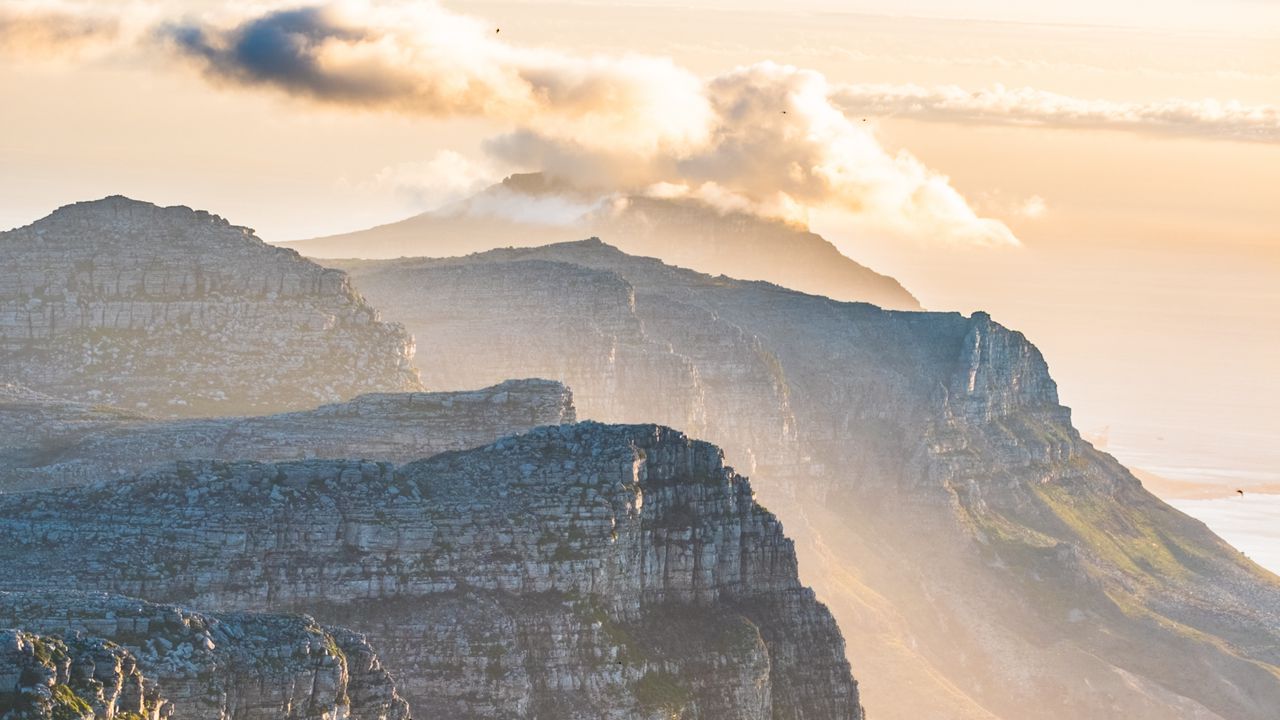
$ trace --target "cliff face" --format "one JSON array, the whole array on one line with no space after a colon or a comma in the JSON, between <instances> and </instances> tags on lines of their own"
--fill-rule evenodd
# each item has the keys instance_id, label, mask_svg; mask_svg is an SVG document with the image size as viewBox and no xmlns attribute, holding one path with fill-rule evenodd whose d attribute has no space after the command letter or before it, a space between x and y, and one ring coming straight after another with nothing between
<instances>
[{"instance_id":1,"label":"cliff face","mask_svg":"<svg viewBox=\"0 0 1280 720\"><path fill-rule=\"evenodd\" d=\"M408 708L364 638L347 630L324 628L308 617L236 613L212 615L100 593L59 592L0 592L0 625L22 629L0 631L0 713L7 718L92 718L166 718L270 720L281 718L408 720Z\"/></svg>"},{"instance_id":2,"label":"cliff face","mask_svg":"<svg viewBox=\"0 0 1280 720\"><path fill-rule=\"evenodd\" d=\"M614 273L565 264L545 269L536 261L527 266L491 269L458 265L434 268L430 277L432 302L438 303L416 330L434 341L424 344L416 361L427 388L455 388L491 383L518 376L573 377L579 381L572 392L595 408L607 409L605 417L617 422L649 422L678 426L692 433L700 432L705 420L704 392L691 360L650 337L635 313L633 289ZM453 360L474 347L454 342L474 332L488 339L483 358L472 371ZM400 297L411 297L424 278L418 272L392 273L385 276L386 287ZM475 286L483 285L488 296L483 306L474 306ZM558 298L571 307L535 300ZM495 313L493 307L507 306L511 312ZM518 367L525 375L509 374Z\"/></svg>"},{"instance_id":3,"label":"cliff face","mask_svg":"<svg viewBox=\"0 0 1280 720\"><path fill-rule=\"evenodd\" d=\"M325 269L289 251L266 245L247 228L233 226L216 216L182 207L163 208L119 197L67 206L28 226L0 234L0 374L6 381L70 399L114 405L166 416L208 416L282 411L345 399L364 392L413 390L420 386L410 366L412 342L401 328L385 323L352 289L342 272Z\"/></svg>"},{"instance_id":4,"label":"cliff face","mask_svg":"<svg viewBox=\"0 0 1280 720\"><path fill-rule=\"evenodd\" d=\"M288 243L306 256L324 258L384 258L461 255L511 244L522 246L559 242L596 233L627 252L658 257L669 263L709 273L770 281L799 290L843 300L868 302L891 309L920 309L918 301L893 278L877 273L842 254L832 243L803 227L743 212L721 210L699 201L597 193L576 190L542 174L515 175L465 201L395 223L346 234ZM551 223L536 218L547 213L558 217Z\"/></svg>"},{"instance_id":5,"label":"cliff face","mask_svg":"<svg viewBox=\"0 0 1280 720\"><path fill-rule=\"evenodd\" d=\"M444 452L474 447L542 425L556 425L575 421L572 393L561 383L541 380L515 380L474 391L426 393L372 394L306 411L266 416L185 420L160 420L114 409L59 400L12 386L0 389L0 492L86 483L102 479L126 477L150 467L184 459L262 460L266 461L320 458L370 457L393 462L406 462Z\"/></svg>"},{"instance_id":6,"label":"cliff face","mask_svg":"<svg viewBox=\"0 0 1280 720\"><path fill-rule=\"evenodd\" d=\"M796 555L775 517L755 504L748 482L723 466L719 449L658 426L609 426L587 423L542 428L470 451L452 452L396 468L386 463L316 460L282 464L188 462L130 480L0 497L0 587L54 593L95 589L219 610L300 611L364 633L398 681L415 714L422 717L695 718L862 718L834 619L797 578Z\"/></svg>"},{"instance_id":7,"label":"cliff face","mask_svg":"<svg viewBox=\"0 0 1280 720\"><path fill-rule=\"evenodd\" d=\"M1280 584L1196 522L1149 495L1123 467L1079 438L1039 352L1019 333L1003 328L984 314L898 313L791 292L774 285L715 278L630 256L595 240L536 248L500 250L456 259L348 263L357 286L389 315L413 329L432 327L433 341L453 349L432 359L434 368L459 380L487 372L485 317L499 317L515 302L570 328L587 326L575 309L594 305L578 289L545 277L538 284L564 290L491 305L486 278L555 272L566 264L614 274L634 292L634 319L652 342L688 359L697 375L706 411L702 433L750 470L762 497L787 523L798 542L802 571L839 618L873 716L905 718L1269 718L1280 699ZM502 357L504 372L527 362L573 387L606 366L610 358L567 350L575 360L555 375L554 360L538 355ZM434 278L467 265L472 283L448 288L451 304L469 307L473 320L462 327L438 323ZM629 396L598 405L579 397L579 414L605 420L627 412Z\"/></svg>"}]
</instances>

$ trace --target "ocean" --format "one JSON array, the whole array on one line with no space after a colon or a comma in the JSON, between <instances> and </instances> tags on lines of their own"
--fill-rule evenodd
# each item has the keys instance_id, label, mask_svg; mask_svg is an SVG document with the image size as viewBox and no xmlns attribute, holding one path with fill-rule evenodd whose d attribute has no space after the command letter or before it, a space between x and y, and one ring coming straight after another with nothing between
<instances>
[{"instance_id":1,"label":"ocean","mask_svg":"<svg viewBox=\"0 0 1280 720\"><path fill-rule=\"evenodd\" d=\"M1211 529L1225 540L1245 553L1250 559L1280 576L1280 494L1247 493L1243 496L1236 495L1232 497L1208 499L1166 499L1170 505L1206 523Z\"/></svg>"}]
</instances>

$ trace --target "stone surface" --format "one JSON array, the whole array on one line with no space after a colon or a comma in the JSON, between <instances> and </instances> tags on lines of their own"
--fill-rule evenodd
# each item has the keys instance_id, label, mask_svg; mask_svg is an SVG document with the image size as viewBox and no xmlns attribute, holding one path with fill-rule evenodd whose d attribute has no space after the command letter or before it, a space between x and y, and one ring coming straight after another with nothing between
<instances>
[{"instance_id":1,"label":"stone surface","mask_svg":"<svg viewBox=\"0 0 1280 720\"><path fill-rule=\"evenodd\" d=\"M0 629L0 718L7 720L90 720L119 718L159 718L166 706L138 670L136 657L122 647L101 639L74 637L67 641L61 639L13 629Z\"/></svg>"},{"instance_id":2,"label":"stone surface","mask_svg":"<svg viewBox=\"0 0 1280 720\"><path fill-rule=\"evenodd\" d=\"M582 423L541 428L473 450L450 452L397 468L385 462L318 460L273 464L193 461L128 480L0 496L0 588L53 592L100 590L208 609L300 612L365 633L419 717L691 718L790 719L863 717L840 635L830 614L798 580L795 551L775 517L755 503L749 483L724 466L719 449L657 425L617 426Z\"/></svg>"},{"instance_id":3,"label":"stone surface","mask_svg":"<svg viewBox=\"0 0 1280 720\"><path fill-rule=\"evenodd\" d=\"M832 608L849 642L849 655L872 715L881 718L1001 718L1064 720L1082 717L1269 719L1280 704L1280 583L1202 526L1153 497L1122 465L1079 438L1040 353L1022 336L982 314L895 312L793 292L770 284L713 277L632 256L595 240L542 247L499 250L462 258L340 262L356 284L382 311L439 347L423 370L454 383L485 382L500 374L537 374L594 390L576 395L579 416L621 422L655 410L651 398L639 392L597 399L598 377L629 375L659 392L670 380L602 349L596 320L583 309L611 308L609 327L640 326L647 344L686 360L697 380L703 413L685 423L726 450L797 539L803 577ZM483 351L494 340L492 322L502 327L502 342L527 350L494 356ZM513 308L541 319L537 325L502 324ZM588 285L568 282L587 269L613 280ZM437 303L466 310L465 322L436 314ZM564 329L553 344L539 344L547 324ZM617 303L628 287L635 302Z\"/></svg>"},{"instance_id":4,"label":"stone surface","mask_svg":"<svg viewBox=\"0 0 1280 720\"><path fill-rule=\"evenodd\" d=\"M254 417L177 420L160 420L125 411L60 400L14 386L0 386L0 492L78 484L129 476L146 468L183 459L262 460L267 461L312 458L367 458L403 462L487 444L497 439L539 426L575 421L572 393L560 383L541 380L516 380L474 391L427 393L372 394L306 411Z\"/></svg>"},{"instance_id":5,"label":"stone surface","mask_svg":"<svg viewBox=\"0 0 1280 720\"><path fill-rule=\"evenodd\" d=\"M384 258L462 255L508 245L527 246L566 241L595 233L630 253L658 257L672 264L714 274L775 282L788 287L841 300L868 302L890 309L921 309L918 301L893 278L877 273L844 255L827 240L801 226L740 211L726 211L698 201L612 194L602 198L598 193L578 191L542 174L517 174L460 203L394 223L352 233L287 243L307 256L322 258ZM553 223L537 220L539 206L561 218Z\"/></svg>"},{"instance_id":6,"label":"stone surface","mask_svg":"<svg viewBox=\"0 0 1280 720\"><path fill-rule=\"evenodd\" d=\"M347 630L324 628L308 617L237 613L212 615L105 594L60 590L56 592L0 592L0 626L22 628L18 630L0 630L0 718L142 718L275 720L281 718L408 720L408 708L364 638Z\"/></svg>"},{"instance_id":7,"label":"stone surface","mask_svg":"<svg viewBox=\"0 0 1280 720\"><path fill-rule=\"evenodd\" d=\"M0 378L45 393L85 402L107 404L164 416L256 414L309 407L373 391L415 390L420 387L410 365L413 343L400 327L380 321L376 312L353 291L343 273L321 267L288 250L266 245L247 228L234 226L215 215L182 207L163 208L119 197L67 206L28 226L0 233Z\"/></svg>"}]
</instances>

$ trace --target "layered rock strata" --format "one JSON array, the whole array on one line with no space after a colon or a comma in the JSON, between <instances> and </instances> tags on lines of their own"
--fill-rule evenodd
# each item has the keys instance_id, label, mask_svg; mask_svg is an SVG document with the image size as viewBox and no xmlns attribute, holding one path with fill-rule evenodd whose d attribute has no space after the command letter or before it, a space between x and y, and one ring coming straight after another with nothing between
<instances>
[{"instance_id":1,"label":"layered rock strata","mask_svg":"<svg viewBox=\"0 0 1280 720\"><path fill-rule=\"evenodd\" d=\"M178 420L161 420L115 409L60 400L12 386L0 388L0 492L78 484L128 476L147 468L181 459L264 460L367 457L402 463L448 451L475 447L539 426L574 422L575 414L571 392L561 383L534 379L509 381L475 391L427 393L372 394L306 411L254 417Z\"/></svg>"},{"instance_id":2,"label":"layered rock strata","mask_svg":"<svg viewBox=\"0 0 1280 720\"><path fill-rule=\"evenodd\" d=\"M401 221L352 233L295 242L287 244L312 258L381 258L461 255L509 245L528 246L571 240L595 233L629 253L659 257L668 263L708 273L768 281L841 300L869 302L891 309L920 310L920 303L894 278L879 274L841 253L832 243L803 226L742 211L728 210L697 200L583 192L546 174L516 174L472 197L455 204ZM540 215L557 216L558 222L538 221Z\"/></svg>"},{"instance_id":3,"label":"layered rock strata","mask_svg":"<svg viewBox=\"0 0 1280 720\"><path fill-rule=\"evenodd\" d=\"M301 258L296 252L266 245L249 230L205 212L182 207L163 208L119 197L67 206L30 225L0 234L0 379L60 397L168 416L255 414L310 407L369 392L414 390L420 387L410 364L414 344L401 328L384 322L351 288L345 275Z\"/></svg>"},{"instance_id":4,"label":"layered rock strata","mask_svg":"<svg viewBox=\"0 0 1280 720\"><path fill-rule=\"evenodd\" d=\"M798 580L794 547L775 518L755 503L748 482L724 466L719 449L663 427L583 424L541 428L473 450L446 453L397 468L385 463L319 460L277 464L185 462L129 480L0 497L0 587L52 592L102 590L210 609L302 612L365 633L419 717L696 718L790 719L863 717L839 633L829 613Z\"/></svg>"}]
</instances>

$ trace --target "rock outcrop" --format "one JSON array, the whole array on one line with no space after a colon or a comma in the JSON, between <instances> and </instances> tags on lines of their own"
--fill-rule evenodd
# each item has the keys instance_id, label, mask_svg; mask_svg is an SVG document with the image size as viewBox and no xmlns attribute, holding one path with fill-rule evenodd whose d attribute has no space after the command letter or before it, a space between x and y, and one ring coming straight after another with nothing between
<instances>
[{"instance_id":1,"label":"rock outcrop","mask_svg":"<svg viewBox=\"0 0 1280 720\"><path fill-rule=\"evenodd\" d=\"M400 327L380 321L375 311L352 290L343 272L323 268L288 250L264 244L247 228L234 226L215 215L182 207L165 208L118 197L67 206L28 226L0 234L0 379L68 399L119 406L164 416L246 415L305 408L369 392L414 390L420 387L410 366L413 344Z\"/></svg>"},{"instance_id":2,"label":"rock outcrop","mask_svg":"<svg viewBox=\"0 0 1280 720\"><path fill-rule=\"evenodd\" d=\"M432 355L429 372L456 382L484 382L496 373L541 374L577 387L601 376L628 374L616 356L579 350L598 347L588 309L607 304L629 287L635 300L624 309L649 343L689 362L704 406L698 430L750 473L763 500L783 518L798 543L802 572L840 620L870 713L881 718L1008 718L1054 720L1083 717L1269 719L1280 699L1280 583L1194 521L1153 497L1124 467L1080 438L1036 347L983 314L889 312L866 304L842 303L761 283L713 277L633 256L593 240L544 247L500 250L462 258L343 262L356 284L385 313L448 351ZM515 306L571 331L551 347L497 358L482 352L494 339L488 331ZM623 395L596 402L594 393L578 396L579 415L611 421L650 411L648 398ZM585 268L614 277L607 297L583 297L597 286L575 285L554 275L578 276ZM453 323L433 312L438 302L468 309L466 323ZM636 383L662 387L666 380L635 366ZM543 291L513 297L514 278ZM462 273L471 279L465 286L440 280ZM512 326L503 326L504 341L517 348Z\"/></svg>"},{"instance_id":3,"label":"rock outcrop","mask_svg":"<svg viewBox=\"0 0 1280 720\"><path fill-rule=\"evenodd\" d=\"M273 461L313 458L372 458L401 463L454 450L476 447L542 425L556 425L576 420L572 396L564 384L543 380L513 380L475 391L424 393L372 394L307 411L255 417L160 420L125 411L60 400L14 386L0 387L0 492L53 487L131 476L144 469L182 459L204 459Z\"/></svg>"},{"instance_id":4,"label":"rock outcrop","mask_svg":"<svg viewBox=\"0 0 1280 720\"><path fill-rule=\"evenodd\" d=\"M841 300L869 302L890 309L920 309L919 302L892 277L881 275L842 254L833 244L802 226L739 211L726 211L696 200L633 196L577 190L545 174L517 174L462 202L395 223L352 233L288 243L307 256L322 258L382 258L461 255L508 245L531 246L570 240L592 234L600 235L627 252L658 257L669 263L709 273L768 281ZM538 219L544 215L558 216L552 222Z\"/></svg>"},{"instance_id":5,"label":"rock outcrop","mask_svg":"<svg viewBox=\"0 0 1280 720\"><path fill-rule=\"evenodd\" d=\"M105 594L60 590L56 592L0 592L0 627L22 628L0 631L0 718L156 719L240 720L321 719L408 720L408 708L364 638L347 630L323 628L310 617L238 613L212 615Z\"/></svg>"},{"instance_id":6,"label":"rock outcrop","mask_svg":"<svg viewBox=\"0 0 1280 720\"><path fill-rule=\"evenodd\" d=\"M397 468L387 463L322 460L281 463L185 462L129 480L0 496L0 588L49 593L101 590L217 611L301 612L366 634L418 717L694 718L783 719L863 717L840 635L830 614L797 579L796 555L775 517L756 504L748 482L724 466L719 449L663 427L580 424L541 428L476 449L439 455Z\"/></svg>"},{"instance_id":7,"label":"rock outcrop","mask_svg":"<svg viewBox=\"0 0 1280 720\"><path fill-rule=\"evenodd\" d=\"M109 720L113 718L156 718L166 704L146 684L132 653L117 645L101 639L73 637L69 641L13 629L2 629L0 633L0 717L10 720L51 720L64 718L78 720Z\"/></svg>"}]
</instances>

